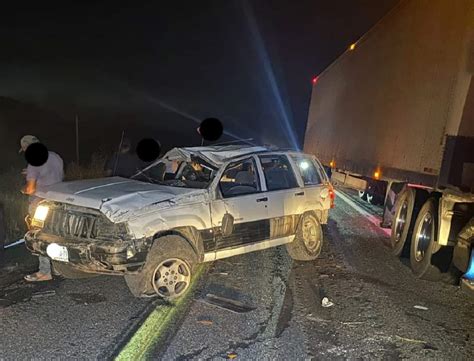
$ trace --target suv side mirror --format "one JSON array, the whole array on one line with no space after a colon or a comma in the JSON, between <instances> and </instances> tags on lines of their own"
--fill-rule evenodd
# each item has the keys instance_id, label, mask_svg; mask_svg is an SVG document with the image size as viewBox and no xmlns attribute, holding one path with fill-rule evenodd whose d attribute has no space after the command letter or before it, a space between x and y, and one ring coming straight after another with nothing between
<instances>
[{"instance_id":1,"label":"suv side mirror","mask_svg":"<svg viewBox=\"0 0 474 361\"><path fill-rule=\"evenodd\" d=\"M232 234L234 225L234 218L231 214L227 213L223 216L221 228L221 232L223 236L229 236Z\"/></svg>"}]
</instances>

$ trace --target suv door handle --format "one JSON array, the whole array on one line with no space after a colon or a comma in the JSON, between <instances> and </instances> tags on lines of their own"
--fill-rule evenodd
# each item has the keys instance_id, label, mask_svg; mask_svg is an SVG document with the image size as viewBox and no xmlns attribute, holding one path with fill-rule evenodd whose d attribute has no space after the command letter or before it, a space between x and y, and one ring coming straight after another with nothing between
<instances>
[{"instance_id":1,"label":"suv door handle","mask_svg":"<svg viewBox=\"0 0 474 361\"><path fill-rule=\"evenodd\" d=\"M304 191L300 191L302 192L295 193L295 196L304 196Z\"/></svg>"},{"instance_id":2,"label":"suv door handle","mask_svg":"<svg viewBox=\"0 0 474 361\"><path fill-rule=\"evenodd\" d=\"M260 198L256 199L256 202L267 202L268 200L268 198L266 197L262 197L264 198Z\"/></svg>"}]
</instances>

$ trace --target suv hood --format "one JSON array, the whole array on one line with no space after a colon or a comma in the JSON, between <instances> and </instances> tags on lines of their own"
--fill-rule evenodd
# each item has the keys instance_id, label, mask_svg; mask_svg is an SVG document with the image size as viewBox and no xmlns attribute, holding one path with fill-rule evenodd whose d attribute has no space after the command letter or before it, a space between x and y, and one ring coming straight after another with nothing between
<instances>
[{"instance_id":1,"label":"suv hood","mask_svg":"<svg viewBox=\"0 0 474 361\"><path fill-rule=\"evenodd\" d=\"M148 206L167 201L174 203L180 203L189 198L188 195L203 196L207 191L204 189L195 189L174 187L152 184L119 177L108 177L110 178L93 179L59 183L49 187L45 190L36 192L37 196L45 199L99 210L109 218L112 222L119 222L124 221L136 214L136 212Z\"/></svg>"}]
</instances>

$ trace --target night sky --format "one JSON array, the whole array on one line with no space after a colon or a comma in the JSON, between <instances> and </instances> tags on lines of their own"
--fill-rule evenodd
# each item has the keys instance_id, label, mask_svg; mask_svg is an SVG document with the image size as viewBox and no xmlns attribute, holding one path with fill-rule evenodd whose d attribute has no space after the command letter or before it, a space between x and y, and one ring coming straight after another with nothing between
<instances>
[{"instance_id":1,"label":"night sky","mask_svg":"<svg viewBox=\"0 0 474 361\"><path fill-rule=\"evenodd\" d=\"M253 137L259 141L285 146L302 145L311 89L311 80L372 26L399 1L395 0L364 0L298 1L264 0L256 1L216 1L170 2L149 1L142 5L137 2L124 7L117 3L98 1L94 5L41 2L34 6L1 9L0 24L2 38L0 56L0 95L55 111L66 122L71 122L77 112L80 116L82 133L89 143L95 143L98 136L104 144L109 140L115 142L122 129L134 139L140 138L142 133L153 134L167 146L200 144L196 129L198 120L210 116L221 118L228 132L243 138Z\"/></svg>"}]
</instances>

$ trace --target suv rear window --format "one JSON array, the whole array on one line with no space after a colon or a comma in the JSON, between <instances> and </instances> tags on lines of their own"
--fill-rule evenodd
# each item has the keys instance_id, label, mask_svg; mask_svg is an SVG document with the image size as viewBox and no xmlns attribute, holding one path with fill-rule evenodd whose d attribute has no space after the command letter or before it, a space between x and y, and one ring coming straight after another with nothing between
<instances>
[{"instance_id":1,"label":"suv rear window","mask_svg":"<svg viewBox=\"0 0 474 361\"><path fill-rule=\"evenodd\" d=\"M303 156L292 156L292 158L296 164L305 185L316 185L322 183L322 177L312 158L311 157Z\"/></svg>"},{"instance_id":2,"label":"suv rear window","mask_svg":"<svg viewBox=\"0 0 474 361\"><path fill-rule=\"evenodd\" d=\"M259 156L263 170L268 191L294 188L298 187L298 184L291 166L287 157L283 155L272 155L268 156Z\"/></svg>"}]
</instances>

